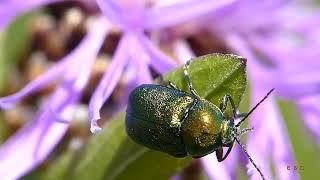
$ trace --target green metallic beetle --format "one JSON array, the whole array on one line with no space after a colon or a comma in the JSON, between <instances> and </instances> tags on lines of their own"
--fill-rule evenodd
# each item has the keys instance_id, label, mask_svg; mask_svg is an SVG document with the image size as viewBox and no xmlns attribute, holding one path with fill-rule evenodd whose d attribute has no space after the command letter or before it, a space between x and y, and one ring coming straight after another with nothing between
<instances>
[{"instance_id":1,"label":"green metallic beetle","mask_svg":"<svg viewBox=\"0 0 320 180\"><path fill-rule=\"evenodd\" d=\"M267 95L248 113L238 114L235 105L231 96L225 95L219 107L200 97L192 85L188 72L190 61L184 65L184 75L187 80L189 88L191 93L180 90L172 82L167 82L167 86L149 84L141 85L132 91L129 98L126 116L126 130L128 135L136 142L149 148L167 153L173 156L178 157L192 156L194 158L199 158L216 151L216 157L219 162L223 161L230 153L235 140L237 141L259 173L264 180L264 177L262 173L239 141L239 136L253 129L247 128L240 131L240 125L253 111L273 90L269 91ZM229 118L224 117L224 112L226 109L228 101L230 101L233 117ZM223 157L223 147L229 147L226 153ZM235 120L242 118L236 125Z\"/></svg>"}]
</instances>

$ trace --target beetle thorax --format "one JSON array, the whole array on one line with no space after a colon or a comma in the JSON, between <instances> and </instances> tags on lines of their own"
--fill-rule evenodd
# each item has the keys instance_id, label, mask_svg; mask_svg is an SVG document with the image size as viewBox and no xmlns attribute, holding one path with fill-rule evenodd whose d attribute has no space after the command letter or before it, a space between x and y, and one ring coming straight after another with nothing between
<instances>
[{"instance_id":1,"label":"beetle thorax","mask_svg":"<svg viewBox=\"0 0 320 180\"><path fill-rule=\"evenodd\" d=\"M213 152L217 147L221 145L220 137L221 131L220 127L223 120L223 116L221 112L218 108L211 104L206 101L198 101L190 110L186 118L182 124L181 129L181 134L188 154L194 157L201 157Z\"/></svg>"}]
</instances>

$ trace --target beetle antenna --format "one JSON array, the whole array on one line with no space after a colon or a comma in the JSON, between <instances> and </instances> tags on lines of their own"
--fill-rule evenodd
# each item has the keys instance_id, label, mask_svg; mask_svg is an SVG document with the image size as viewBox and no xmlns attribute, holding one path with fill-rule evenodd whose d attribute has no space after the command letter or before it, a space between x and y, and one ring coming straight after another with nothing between
<instances>
[{"instance_id":1,"label":"beetle antenna","mask_svg":"<svg viewBox=\"0 0 320 180\"><path fill-rule=\"evenodd\" d=\"M239 134L241 136L251 131L253 131L254 128L252 127L250 128L246 128L241 130Z\"/></svg>"},{"instance_id":2,"label":"beetle antenna","mask_svg":"<svg viewBox=\"0 0 320 180\"><path fill-rule=\"evenodd\" d=\"M261 171L258 167L254 162L250 155L248 153L245 147L244 148L244 144L243 146L240 141L236 136L235 139L240 146L243 151L247 156L250 161L257 170L259 173L262 179L265 180L265 178Z\"/></svg>"},{"instance_id":3,"label":"beetle antenna","mask_svg":"<svg viewBox=\"0 0 320 180\"><path fill-rule=\"evenodd\" d=\"M245 116L240 120L241 121L237 123L235 127L239 127L246 119L262 102L274 91L274 88L272 88L265 96L262 100L259 100L261 101L257 103L246 115L247 116Z\"/></svg>"}]
</instances>

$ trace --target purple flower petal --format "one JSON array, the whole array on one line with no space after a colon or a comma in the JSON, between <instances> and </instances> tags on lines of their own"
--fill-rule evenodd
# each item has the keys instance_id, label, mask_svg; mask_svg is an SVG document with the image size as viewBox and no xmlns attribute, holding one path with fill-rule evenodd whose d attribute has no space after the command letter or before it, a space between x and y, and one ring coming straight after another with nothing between
<instances>
[{"instance_id":1,"label":"purple flower petal","mask_svg":"<svg viewBox=\"0 0 320 180\"><path fill-rule=\"evenodd\" d=\"M227 5L231 4L236 0L222 0L218 1L206 0L202 0L200 4L199 1L194 0L190 0L182 3L177 3L173 5L165 7L155 8L150 9L146 10L145 29L156 29L170 26L175 25L179 23L186 22L193 18L196 18L209 13Z\"/></svg>"},{"instance_id":2,"label":"purple flower petal","mask_svg":"<svg viewBox=\"0 0 320 180\"><path fill-rule=\"evenodd\" d=\"M291 6L283 11L280 17L281 17L282 22L281 23L285 28L291 31L297 32L301 34L305 35L313 39L314 39L316 34L319 34L320 16L318 9L311 9L306 6L311 5L314 3L315 2L311 2L312 4L306 4L304 0L298 4Z\"/></svg>"},{"instance_id":3,"label":"purple flower petal","mask_svg":"<svg viewBox=\"0 0 320 180\"><path fill-rule=\"evenodd\" d=\"M75 54L76 61L72 61L69 65L62 83L47 102L42 107L36 118L31 122L21 129L4 144L1 146L0 153L0 177L3 179L17 179L41 163L48 155L62 138L68 127L68 123L62 123L61 119L65 122L71 121L72 117L74 106L79 100L81 93L88 81L91 68L94 62L96 56L103 42L108 29L103 18L99 18L93 25L84 42L79 46L86 46L85 51L76 51L80 54Z\"/></svg>"},{"instance_id":4,"label":"purple flower petal","mask_svg":"<svg viewBox=\"0 0 320 180\"><path fill-rule=\"evenodd\" d=\"M215 31L218 30L219 33L225 33L226 31L235 32L249 33L250 34L254 33L254 30L260 30L266 28L272 27L276 27L279 23L278 17L276 16L276 12L277 8L283 4L281 0L261 1L247 0L243 1L238 1L228 6L226 6L213 13L211 20L207 20L203 24ZM211 26L208 26L207 21L212 22Z\"/></svg>"},{"instance_id":5,"label":"purple flower petal","mask_svg":"<svg viewBox=\"0 0 320 180\"><path fill-rule=\"evenodd\" d=\"M42 108L37 116L38 117L20 130L3 145L0 150L0 158L1 162L0 177L7 179L16 179L36 166L45 159L62 137L68 128L68 123L62 123L58 121L55 121L55 117L60 116L67 120L71 120L71 115L70 110L73 110L72 106L75 104L80 96L80 92L73 89L75 80L71 81L65 81L58 88L48 101ZM72 64L77 66L79 66L79 62Z\"/></svg>"},{"instance_id":6,"label":"purple flower petal","mask_svg":"<svg viewBox=\"0 0 320 180\"><path fill-rule=\"evenodd\" d=\"M75 50L74 53L70 54L48 70L48 71L41 75L31 82L18 92L12 95L0 98L0 107L4 109L8 109L11 108L19 101L24 97L35 91L37 91L51 84L55 80L63 76L64 73L66 69L73 62L71 61L77 60L72 56L76 55L80 56L75 52L78 50Z\"/></svg>"},{"instance_id":7,"label":"purple flower petal","mask_svg":"<svg viewBox=\"0 0 320 180\"><path fill-rule=\"evenodd\" d=\"M131 35L131 37L129 43L129 56L130 56L133 63L131 64L133 65L135 69L136 81L139 84L137 85L144 84L149 84L153 81L152 80L151 74L148 68L148 64L149 64L151 60L149 56L145 51L138 40L134 35Z\"/></svg>"},{"instance_id":8,"label":"purple flower petal","mask_svg":"<svg viewBox=\"0 0 320 180\"><path fill-rule=\"evenodd\" d=\"M97 53L106 34L107 21L101 17L95 26L98 28L96 31L90 32L88 34L81 42L79 46L75 49L58 63L52 67L46 72L35 79L18 92L12 95L6 97L0 98L0 107L6 109L11 108L19 101L24 97L35 91L37 91L51 84L55 80L64 76L66 69L70 69L72 61L79 61L79 59L88 58L94 58ZM81 72L80 75L84 75ZM79 76L79 74L76 75ZM77 70L79 69L74 69ZM82 71L85 72L87 71Z\"/></svg>"},{"instance_id":9,"label":"purple flower petal","mask_svg":"<svg viewBox=\"0 0 320 180\"><path fill-rule=\"evenodd\" d=\"M100 8L106 17L114 24L118 26L123 30L127 28L127 23L125 18L124 15L123 9L117 3L112 0L97 0L97 3Z\"/></svg>"},{"instance_id":10,"label":"purple flower petal","mask_svg":"<svg viewBox=\"0 0 320 180\"><path fill-rule=\"evenodd\" d=\"M3 179L16 179L20 177L32 169L44 160L53 149L60 140L68 128L68 124L64 123L56 122L53 114L47 109L43 109L40 113L37 118L27 125L13 136L4 144L1 146L0 153L0 177ZM57 91L48 104L51 104L52 100L56 104L60 104L59 109L68 109L68 107L73 105L74 101L69 101L69 97L73 97L72 99L76 100L79 94L70 93L64 92L69 96L67 97L69 102L65 102L65 100L59 95L63 92ZM71 119L71 117L66 117L67 119Z\"/></svg>"},{"instance_id":11,"label":"purple flower petal","mask_svg":"<svg viewBox=\"0 0 320 180\"><path fill-rule=\"evenodd\" d=\"M7 23L9 23L20 14L21 14L41 6L44 5L55 2L59 1L61 0L32 0L26 1L12 0L8 1L10 0L3 2L1 2L0 7L0 18L1 16L0 23L0 30L1 30L9 24Z\"/></svg>"},{"instance_id":12,"label":"purple flower petal","mask_svg":"<svg viewBox=\"0 0 320 180\"><path fill-rule=\"evenodd\" d=\"M181 64L184 64L189 60L195 57L195 55L192 51L191 48L186 41L184 41L180 40L182 41L177 41L175 44L174 53L178 60Z\"/></svg>"},{"instance_id":13,"label":"purple flower petal","mask_svg":"<svg viewBox=\"0 0 320 180\"><path fill-rule=\"evenodd\" d=\"M238 160L238 156L239 150L236 144L235 145L232 151L228 157L222 162L218 162L215 153L210 154L200 159L203 166L205 172L209 179L229 180L231 180L235 178L237 162Z\"/></svg>"},{"instance_id":14,"label":"purple flower petal","mask_svg":"<svg viewBox=\"0 0 320 180\"><path fill-rule=\"evenodd\" d=\"M271 95L257 110L250 118L251 119L250 123L254 130L250 135L248 142L248 151L252 157L260 167L266 178L267 179L271 179L269 164L268 155L271 155L275 169L276 173L277 179L287 179L289 180L294 179L298 179L297 173L293 171L288 171L286 167L290 165L294 164L294 162L292 150L282 118L277 109L274 98ZM253 89L253 94L254 104L260 100L266 94L259 88L254 82ZM254 179L260 178L258 173L254 173L252 177ZM252 164L250 168L253 169Z\"/></svg>"},{"instance_id":15,"label":"purple flower petal","mask_svg":"<svg viewBox=\"0 0 320 180\"><path fill-rule=\"evenodd\" d=\"M320 145L320 130L319 132L320 127L320 123L319 119L320 115L320 110L319 106L320 98L320 94L308 97L307 97L300 99L297 103L299 108L301 112L301 116L303 117L304 121L304 123L306 126L310 131L314 137L314 139L318 141Z\"/></svg>"},{"instance_id":16,"label":"purple flower petal","mask_svg":"<svg viewBox=\"0 0 320 180\"><path fill-rule=\"evenodd\" d=\"M261 170L266 179L271 179L272 176L269 164L269 159L268 155L272 156L276 169L277 175L279 179L298 179L296 172L286 170L287 165L293 164L293 157L286 131L284 128L283 122L275 104L273 97L271 96L263 102L251 116L250 119L250 123L254 130L249 137L247 150ZM263 90L259 87L268 87L272 88L270 79L273 79L266 74L273 72L262 68L261 65L257 64L257 59L251 51L247 44L240 36L234 35L229 35L227 39L231 46L243 56L248 58L248 73L251 81L252 93L254 104L260 100L265 96L266 90ZM249 171L254 173L251 179L259 179L260 175L256 171L252 165L248 163Z\"/></svg>"},{"instance_id":17,"label":"purple flower petal","mask_svg":"<svg viewBox=\"0 0 320 180\"><path fill-rule=\"evenodd\" d=\"M127 66L126 70L123 74L123 76L127 81L121 93L122 99L121 97L120 102L118 102L120 107L125 107L126 104L130 93L134 88L142 84L148 84L152 83L152 79L153 79L149 70L148 65L150 61L150 57L149 56L141 46L139 42L134 35L135 34L130 34L128 39L128 46L130 47L128 50L128 54L130 58L130 60Z\"/></svg>"},{"instance_id":18,"label":"purple flower petal","mask_svg":"<svg viewBox=\"0 0 320 180\"><path fill-rule=\"evenodd\" d=\"M320 64L317 58L320 54L319 52L313 51L313 55L310 51L318 47L320 45L316 45L309 47L294 47L289 48L284 44L275 39L271 40L266 38L255 38L250 40L250 42L263 53L270 57L276 65L273 69L273 74L278 77L276 81L273 82L274 86L277 90L277 93L283 97L293 99L297 99L303 96L311 95L320 92L320 72L317 70L320 68Z\"/></svg>"},{"instance_id":19,"label":"purple flower petal","mask_svg":"<svg viewBox=\"0 0 320 180\"><path fill-rule=\"evenodd\" d=\"M276 85L274 86L279 92L277 93L283 97L293 99L297 100L297 99L308 96L311 96L315 94L319 94L320 90L320 72L316 72L304 73L298 71L294 73L289 73L287 74L283 72L279 72L275 74L275 75L280 78L274 83ZM290 79L287 78L290 77Z\"/></svg>"},{"instance_id":20,"label":"purple flower petal","mask_svg":"<svg viewBox=\"0 0 320 180\"><path fill-rule=\"evenodd\" d=\"M129 59L127 49L128 47L126 43L127 43L127 37L125 36L121 38L121 39L118 46L114 56L107 70L102 78L91 99L89 105L89 115L91 122L91 127L90 129L92 133L96 133L100 131L102 129L98 126L97 122L100 118L100 110L103 104L109 97L116 86L126 65L127 65Z\"/></svg>"},{"instance_id":21,"label":"purple flower petal","mask_svg":"<svg viewBox=\"0 0 320 180\"><path fill-rule=\"evenodd\" d=\"M151 66L161 74L167 72L177 66L177 64L168 56L159 50L147 37L143 35L139 35L138 38L138 39L142 46L146 51L149 55L151 60L150 63Z\"/></svg>"},{"instance_id":22,"label":"purple flower petal","mask_svg":"<svg viewBox=\"0 0 320 180\"><path fill-rule=\"evenodd\" d=\"M279 114L278 108L275 101L270 100L269 104L272 104L272 107L270 107L269 114L271 110L271 113L270 118L265 118L264 120L268 121L269 126L268 127L270 128L269 133L271 137L272 141L272 145L274 149L272 152L272 157L274 164L277 179L290 180L300 179L299 178L299 174L293 171L289 171L285 168L289 165L295 164L294 163L294 157L292 149L289 138L288 139L287 131L280 113Z\"/></svg>"},{"instance_id":23,"label":"purple flower petal","mask_svg":"<svg viewBox=\"0 0 320 180\"><path fill-rule=\"evenodd\" d=\"M244 38L237 34L233 33L230 33L225 35L225 39L231 49L232 49L240 55L247 58L250 63L246 63L249 70L248 72L250 77L258 77L260 82L266 86L270 85L273 81L272 72L275 70L263 67L256 58L256 57L251 50L250 47Z\"/></svg>"}]
</instances>

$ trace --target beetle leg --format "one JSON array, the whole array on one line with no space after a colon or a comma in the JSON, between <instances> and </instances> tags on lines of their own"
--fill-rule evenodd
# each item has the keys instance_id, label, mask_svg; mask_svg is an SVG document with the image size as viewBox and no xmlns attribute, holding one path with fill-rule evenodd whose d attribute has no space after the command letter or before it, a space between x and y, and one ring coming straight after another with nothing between
<instances>
[{"instance_id":1,"label":"beetle leg","mask_svg":"<svg viewBox=\"0 0 320 180\"><path fill-rule=\"evenodd\" d=\"M228 101L229 101L231 105L231 109L233 114L233 117L236 118L240 116L237 114L237 110L235 106L234 102L231 96L229 95L224 95L223 99L220 105L220 109L222 112L223 113L225 112Z\"/></svg>"},{"instance_id":2,"label":"beetle leg","mask_svg":"<svg viewBox=\"0 0 320 180\"><path fill-rule=\"evenodd\" d=\"M187 80L188 85L191 93L196 97L199 99L201 99L201 98L198 94L197 92L193 87L191 79L188 72L190 63L192 61L188 60L190 61L187 61L183 68L183 72L185 77Z\"/></svg>"},{"instance_id":3,"label":"beetle leg","mask_svg":"<svg viewBox=\"0 0 320 180\"><path fill-rule=\"evenodd\" d=\"M222 161L223 153L223 147L222 146L220 147L216 150L216 155L218 162L221 162Z\"/></svg>"},{"instance_id":4,"label":"beetle leg","mask_svg":"<svg viewBox=\"0 0 320 180\"><path fill-rule=\"evenodd\" d=\"M177 86L172 82L168 80L168 86L174 89L181 91L178 87L177 89Z\"/></svg>"},{"instance_id":5,"label":"beetle leg","mask_svg":"<svg viewBox=\"0 0 320 180\"><path fill-rule=\"evenodd\" d=\"M163 85L167 87L181 91L174 83L169 80L165 80L162 75L161 77L160 75L159 80L159 84Z\"/></svg>"},{"instance_id":6,"label":"beetle leg","mask_svg":"<svg viewBox=\"0 0 320 180\"><path fill-rule=\"evenodd\" d=\"M224 161L228 156L230 153L232 149L234 143L232 143L232 144L228 149L225 155L223 157L223 148L222 146L217 149L216 154L218 162Z\"/></svg>"},{"instance_id":7,"label":"beetle leg","mask_svg":"<svg viewBox=\"0 0 320 180\"><path fill-rule=\"evenodd\" d=\"M227 95L224 95L223 99L220 104L220 109L223 114L225 112L228 99L227 100Z\"/></svg>"},{"instance_id":8,"label":"beetle leg","mask_svg":"<svg viewBox=\"0 0 320 180\"><path fill-rule=\"evenodd\" d=\"M191 105L186 108L183 119L177 124L178 130L179 133L181 131L181 127L183 123L188 116L190 111L193 110L194 105L197 103L197 99L194 99Z\"/></svg>"},{"instance_id":9,"label":"beetle leg","mask_svg":"<svg viewBox=\"0 0 320 180\"><path fill-rule=\"evenodd\" d=\"M246 116L247 116L248 113L239 113L238 115L237 113L237 118L242 118Z\"/></svg>"}]
</instances>

